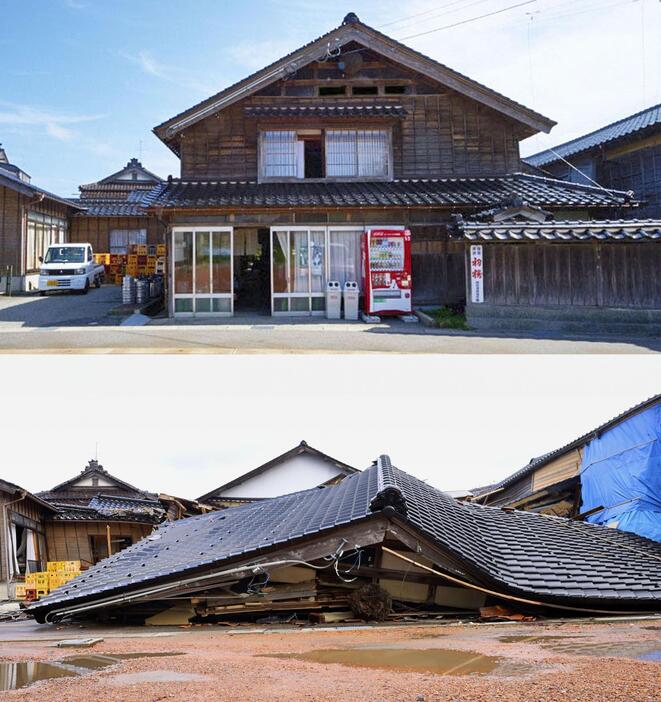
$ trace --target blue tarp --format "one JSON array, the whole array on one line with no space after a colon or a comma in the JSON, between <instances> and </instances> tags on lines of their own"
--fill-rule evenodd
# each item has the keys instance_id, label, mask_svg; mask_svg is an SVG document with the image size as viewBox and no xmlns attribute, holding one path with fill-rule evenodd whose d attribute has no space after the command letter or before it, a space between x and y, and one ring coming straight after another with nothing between
<instances>
[{"instance_id":1,"label":"blue tarp","mask_svg":"<svg viewBox=\"0 0 661 702\"><path fill-rule=\"evenodd\" d=\"M661 541L661 403L627 419L587 444L584 450L581 471L582 513L600 507L606 508L586 518L591 522L598 523L638 534L657 541Z\"/></svg>"}]
</instances>

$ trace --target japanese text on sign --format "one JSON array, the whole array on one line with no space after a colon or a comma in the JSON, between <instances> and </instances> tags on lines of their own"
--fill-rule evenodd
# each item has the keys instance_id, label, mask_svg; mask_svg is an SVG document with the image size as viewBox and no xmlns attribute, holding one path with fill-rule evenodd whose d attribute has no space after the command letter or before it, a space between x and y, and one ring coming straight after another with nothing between
<instances>
[{"instance_id":1,"label":"japanese text on sign","mask_svg":"<svg viewBox=\"0 0 661 702\"><path fill-rule=\"evenodd\" d=\"M483 289L484 275L483 248L481 245L471 245L470 250L470 274L471 296L471 302L476 303L484 303L484 287Z\"/></svg>"}]
</instances>

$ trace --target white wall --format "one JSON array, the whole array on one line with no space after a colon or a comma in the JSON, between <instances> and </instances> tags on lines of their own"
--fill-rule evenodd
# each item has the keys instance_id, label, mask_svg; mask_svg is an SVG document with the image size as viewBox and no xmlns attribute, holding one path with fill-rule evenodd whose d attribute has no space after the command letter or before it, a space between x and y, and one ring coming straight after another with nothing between
<instances>
[{"instance_id":1,"label":"white wall","mask_svg":"<svg viewBox=\"0 0 661 702\"><path fill-rule=\"evenodd\" d=\"M315 487L339 475L340 471L330 463L318 457L307 454L301 454L279 464L267 470L263 473L247 480L223 492L221 496L228 497L261 498L273 497Z\"/></svg>"},{"instance_id":2,"label":"white wall","mask_svg":"<svg viewBox=\"0 0 661 702\"><path fill-rule=\"evenodd\" d=\"M94 484L91 476L82 479L73 484L75 488L76 486L84 487L110 487L115 486L115 483L109 480L99 477L98 482L96 486Z\"/></svg>"}]
</instances>

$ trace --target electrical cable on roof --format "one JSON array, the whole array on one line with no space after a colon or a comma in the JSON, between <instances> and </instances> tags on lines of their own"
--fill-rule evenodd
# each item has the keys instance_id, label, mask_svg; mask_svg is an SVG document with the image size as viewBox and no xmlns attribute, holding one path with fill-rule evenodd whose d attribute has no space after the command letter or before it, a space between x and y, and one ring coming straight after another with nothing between
<instances>
[{"instance_id":1,"label":"electrical cable on roof","mask_svg":"<svg viewBox=\"0 0 661 702\"><path fill-rule=\"evenodd\" d=\"M427 35L443 30L466 24L503 13L512 9L536 3L539 0L527 0L495 11L447 25L423 32L399 38L399 41L402 41Z\"/></svg>"}]
</instances>

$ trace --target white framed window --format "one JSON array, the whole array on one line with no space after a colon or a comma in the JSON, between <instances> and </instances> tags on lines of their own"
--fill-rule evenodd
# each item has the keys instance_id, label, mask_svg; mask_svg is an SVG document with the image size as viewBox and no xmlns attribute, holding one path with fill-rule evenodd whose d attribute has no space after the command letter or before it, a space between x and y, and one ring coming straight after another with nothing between
<instances>
[{"instance_id":1,"label":"white framed window","mask_svg":"<svg viewBox=\"0 0 661 702\"><path fill-rule=\"evenodd\" d=\"M116 254L127 254L129 251L129 246L137 244L147 244L147 230L143 229L123 230L115 229L109 231L109 253Z\"/></svg>"},{"instance_id":2,"label":"white framed window","mask_svg":"<svg viewBox=\"0 0 661 702\"><path fill-rule=\"evenodd\" d=\"M327 130L325 139L326 173L327 177L372 177L385 178L389 176L390 170L390 138L388 130Z\"/></svg>"},{"instance_id":3,"label":"white framed window","mask_svg":"<svg viewBox=\"0 0 661 702\"><path fill-rule=\"evenodd\" d=\"M260 169L262 177L269 178L293 178L298 177L300 156L296 131L263 131L260 137Z\"/></svg>"}]
</instances>

